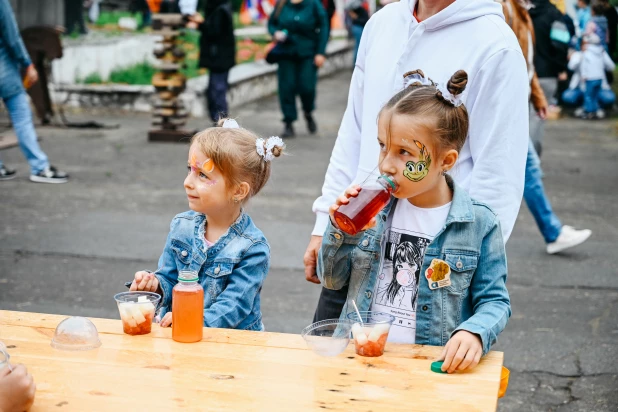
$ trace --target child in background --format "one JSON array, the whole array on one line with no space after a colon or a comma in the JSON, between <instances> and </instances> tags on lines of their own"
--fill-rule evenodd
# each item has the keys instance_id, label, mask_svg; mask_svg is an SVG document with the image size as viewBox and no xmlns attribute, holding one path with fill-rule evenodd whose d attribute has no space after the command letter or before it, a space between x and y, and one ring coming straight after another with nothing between
<instances>
[{"instance_id":1,"label":"child in background","mask_svg":"<svg viewBox=\"0 0 618 412\"><path fill-rule=\"evenodd\" d=\"M317 273L324 287L336 290L349 285L348 296L341 315L342 320L354 309L351 301L355 301L360 311L370 310L388 313L396 318L387 340L404 343L445 346L440 359L444 361L442 370L450 373L474 368L495 342L511 314L510 299L505 285L507 274L506 255L498 218L490 208L471 199L465 190L459 187L447 173L455 164L468 132L468 114L460 96L467 84L467 75L463 70L455 73L445 87L432 83L419 69L406 74L406 87L389 101L380 112L378 120L379 172L394 181L396 188L388 205L357 235L349 235L335 226L334 212L359 194L360 186L351 186L330 208L331 219L324 235L318 258ZM439 286L432 277L439 268L449 267L450 279Z\"/></svg>"},{"instance_id":2,"label":"child in background","mask_svg":"<svg viewBox=\"0 0 618 412\"><path fill-rule=\"evenodd\" d=\"M260 331L264 330L260 305L260 293L269 269L270 251L266 238L243 210L243 205L263 188L270 176L272 159L281 155L284 145L280 138L274 137L265 140L242 128L233 120L220 120L221 127L208 128L192 137L187 164L188 173L184 185L191 211L179 214L172 220L169 233L156 272L142 271L136 273L129 290L151 291L162 295L162 327L172 326L172 288L176 285L179 272L188 270L197 272L204 294L204 327L233 328Z\"/></svg>"},{"instance_id":3,"label":"child in background","mask_svg":"<svg viewBox=\"0 0 618 412\"><path fill-rule=\"evenodd\" d=\"M606 79L606 71L614 71L615 64L601 44L600 40L596 34L591 34L584 37L582 45L582 51L571 53L568 66L574 73L572 77L570 87L563 94L563 99L566 104L576 105L583 100L583 107L576 110L574 115L586 119L604 118L605 114L602 107L611 107L615 100L615 96Z\"/></svg>"}]
</instances>

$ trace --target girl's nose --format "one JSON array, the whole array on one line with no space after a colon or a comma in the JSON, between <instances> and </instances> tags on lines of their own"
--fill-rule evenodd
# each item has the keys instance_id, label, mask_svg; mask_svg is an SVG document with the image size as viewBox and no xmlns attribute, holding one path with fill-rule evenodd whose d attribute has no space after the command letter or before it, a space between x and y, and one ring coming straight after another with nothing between
<instances>
[{"instance_id":1,"label":"girl's nose","mask_svg":"<svg viewBox=\"0 0 618 412\"><path fill-rule=\"evenodd\" d=\"M393 161L391 156L387 155L383 160L381 164L380 165L380 170L382 174L397 175L398 171L396 165L397 164Z\"/></svg>"},{"instance_id":2,"label":"girl's nose","mask_svg":"<svg viewBox=\"0 0 618 412\"><path fill-rule=\"evenodd\" d=\"M185 189L190 189L191 191L194 187L193 180L193 176L192 178L193 173L191 172L189 173L188 173L184 181L184 185Z\"/></svg>"}]
</instances>

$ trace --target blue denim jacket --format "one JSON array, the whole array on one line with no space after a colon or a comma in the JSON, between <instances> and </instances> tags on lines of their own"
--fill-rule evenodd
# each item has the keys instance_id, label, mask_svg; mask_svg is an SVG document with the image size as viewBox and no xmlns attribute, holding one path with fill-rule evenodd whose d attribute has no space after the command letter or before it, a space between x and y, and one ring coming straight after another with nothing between
<instances>
[{"instance_id":1,"label":"blue denim jacket","mask_svg":"<svg viewBox=\"0 0 618 412\"><path fill-rule=\"evenodd\" d=\"M444 346L456 330L466 330L481 336L484 355L488 352L505 326L511 313L509 294L506 288L507 266L505 249L497 216L489 207L471 199L465 191L449 181L454 193L450 210L444 227L427 247L420 274L416 318L416 344ZM355 300L360 311L370 310L377 277L380 269L383 240L389 213L398 200L393 197L390 202L378 216L376 227L351 236L329 224L325 232L317 263L317 273L324 287L337 290L349 283L348 297L340 318L354 310L350 300ZM424 274L434 257L446 261L451 269L451 286L431 290Z\"/></svg>"},{"instance_id":2,"label":"blue denim jacket","mask_svg":"<svg viewBox=\"0 0 618 412\"><path fill-rule=\"evenodd\" d=\"M191 270L198 273L200 283L204 290L204 327L245 329L260 331L264 329L260 307L260 294L263 283L269 271L270 257L270 248L264 235L253 223L250 217L244 212L220 239L208 249L205 243L204 238L206 215L192 211L177 214L171 223L164 250L159 260L156 274L163 292L162 301L162 315L171 310L172 296L172 288L177 284L178 272L182 270Z\"/></svg>"},{"instance_id":3,"label":"blue denim jacket","mask_svg":"<svg viewBox=\"0 0 618 412\"><path fill-rule=\"evenodd\" d=\"M14 15L8 0L0 0L0 98L7 98L24 91L22 80L21 71L28 67L32 63L20 35Z\"/></svg>"}]
</instances>

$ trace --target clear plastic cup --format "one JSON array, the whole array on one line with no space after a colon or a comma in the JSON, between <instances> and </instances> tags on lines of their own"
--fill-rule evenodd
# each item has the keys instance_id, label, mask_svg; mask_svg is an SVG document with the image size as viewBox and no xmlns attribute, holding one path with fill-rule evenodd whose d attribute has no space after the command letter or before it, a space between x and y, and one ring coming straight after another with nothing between
<instances>
[{"instance_id":1,"label":"clear plastic cup","mask_svg":"<svg viewBox=\"0 0 618 412\"><path fill-rule=\"evenodd\" d=\"M368 357L378 357L383 355L385 346L392 323L395 321L395 317L387 313L370 311L360 311L361 319L356 312L348 313L347 318L353 323L352 330L353 339L355 344L355 350L358 355ZM362 327L360 321L362 319Z\"/></svg>"},{"instance_id":2,"label":"clear plastic cup","mask_svg":"<svg viewBox=\"0 0 618 412\"><path fill-rule=\"evenodd\" d=\"M10 371L11 370L10 361L10 356L4 343L0 341L0 370L1 370L6 367L8 367Z\"/></svg>"},{"instance_id":3,"label":"clear plastic cup","mask_svg":"<svg viewBox=\"0 0 618 412\"><path fill-rule=\"evenodd\" d=\"M346 320L330 319L311 324L302 330L301 335L306 342L307 346L317 354L323 356L336 356L343 352L349 344L352 322Z\"/></svg>"},{"instance_id":4,"label":"clear plastic cup","mask_svg":"<svg viewBox=\"0 0 618 412\"><path fill-rule=\"evenodd\" d=\"M125 292L117 294L114 297L117 303L123 326L124 333L131 335L140 335L147 334L151 332L152 323L155 316L155 310L160 301L161 296L155 293L139 291Z\"/></svg>"}]
</instances>

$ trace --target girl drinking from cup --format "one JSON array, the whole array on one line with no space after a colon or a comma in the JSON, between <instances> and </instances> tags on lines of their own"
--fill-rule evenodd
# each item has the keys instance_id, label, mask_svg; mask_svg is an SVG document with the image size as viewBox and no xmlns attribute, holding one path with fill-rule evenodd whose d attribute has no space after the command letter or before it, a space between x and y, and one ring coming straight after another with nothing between
<instances>
[{"instance_id":1,"label":"girl drinking from cup","mask_svg":"<svg viewBox=\"0 0 618 412\"><path fill-rule=\"evenodd\" d=\"M442 370L450 373L473 368L496 341L497 336L504 328L511 313L509 296L505 285L507 274L506 255L498 218L489 207L472 199L453 180L448 173L455 165L468 132L468 114L460 96L467 84L467 73L461 70L455 73L445 86L436 84L418 70L405 74L404 89L391 98L381 111L378 120L379 170L383 180L390 182L393 188L389 203L358 233L351 235L337 225L336 212L344 205L352 205L362 188L353 184L330 208L331 221L325 233L318 260L318 275L324 287L337 290L349 283L348 297L340 318L354 311L353 300L361 311L384 312L395 317L387 341L445 346L440 358L443 362Z\"/></svg>"}]
</instances>

